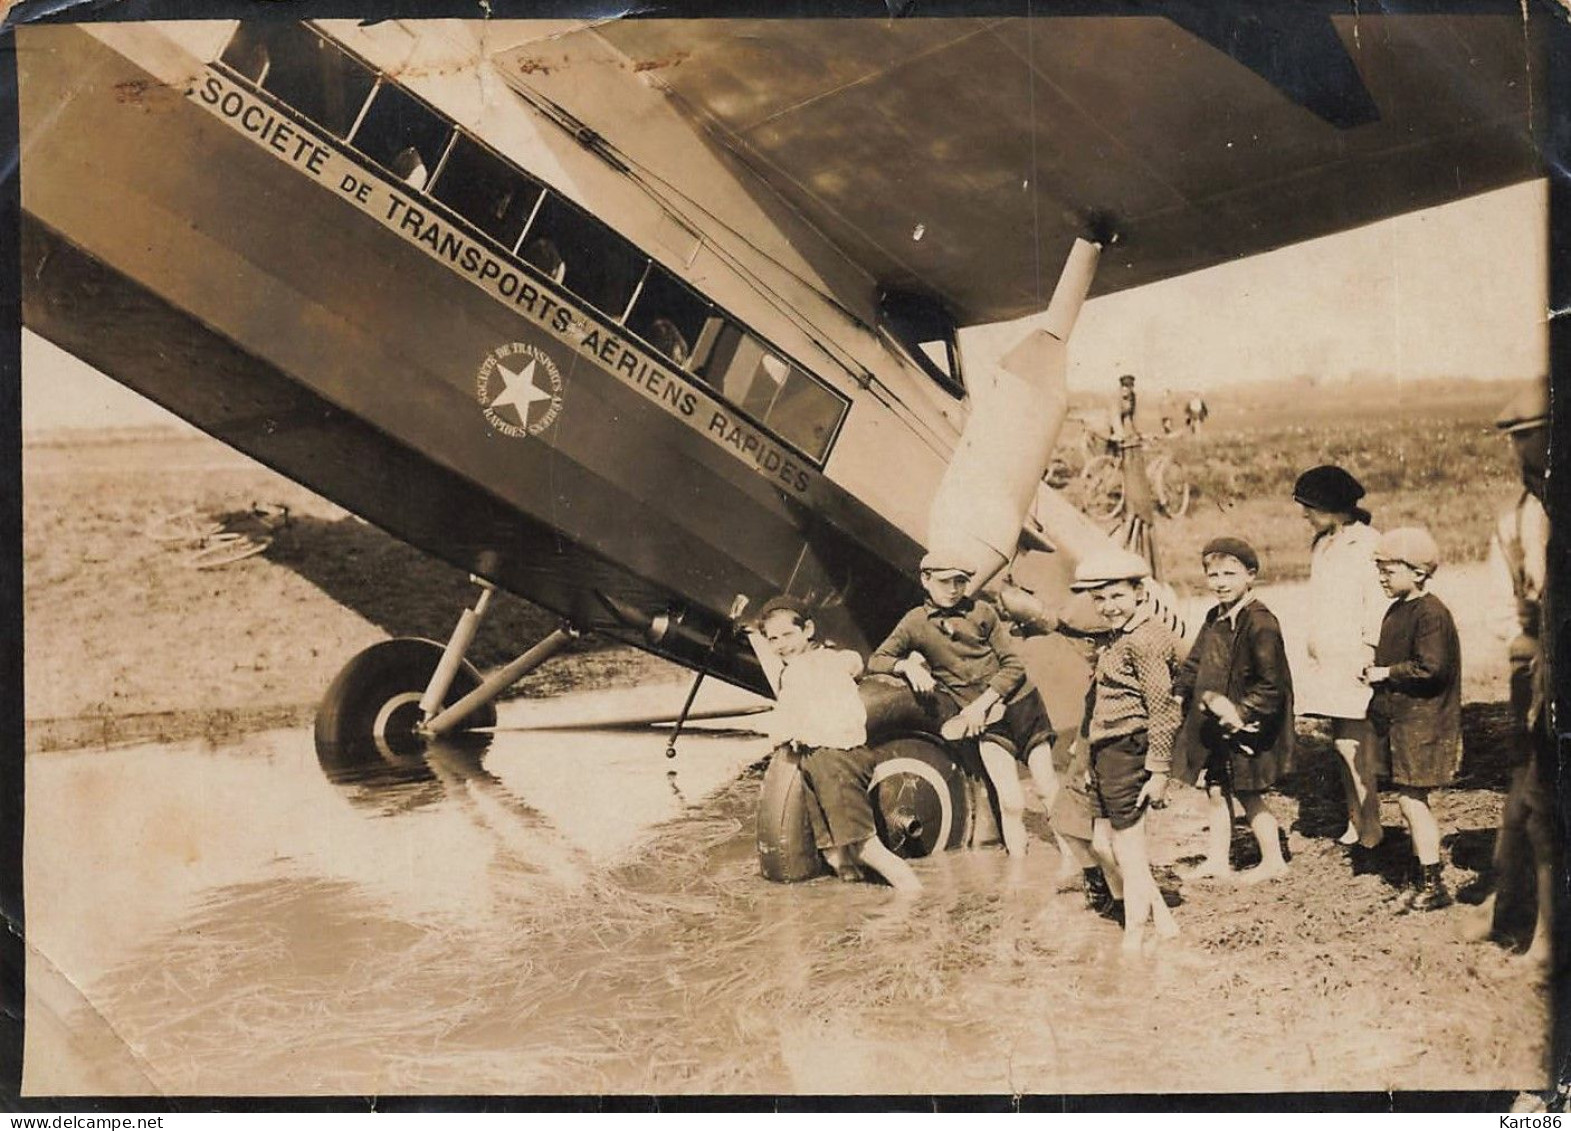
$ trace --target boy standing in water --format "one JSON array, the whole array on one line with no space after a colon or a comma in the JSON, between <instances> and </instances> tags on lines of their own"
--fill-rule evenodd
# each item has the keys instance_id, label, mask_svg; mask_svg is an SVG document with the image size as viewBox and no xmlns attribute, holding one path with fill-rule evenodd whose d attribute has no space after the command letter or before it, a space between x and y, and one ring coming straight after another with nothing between
<instances>
[{"instance_id":1,"label":"boy standing in water","mask_svg":"<svg viewBox=\"0 0 1571 1131\"><path fill-rule=\"evenodd\" d=\"M1098 821L1110 823L1112 848L1123 882L1125 906L1124 952L1139 954L1148 917L1161 937L1174 938L1179 932L1151 872L1144 823L1145 807L1160 808L1164 806L1174 743L1182 716L1172 690L1178 640L1154 615L1143 589L1150 570L1144 558L1125 550L1110 549L1088 555L1078 564L1071 589L1089 592L1113 635L1098 656L1092 687L1092 704L1086 727L1091 759L1091 795Z\"/></svg>"},{"instance_id":2,"label":"boy standing in water","mask_svg":"<svg viewBox=\"0 0 1571 1131\"><path fill-rule=\"evenodd\" d=\"M1202 550L1202 563L1217 604L1209 613L1177 677L1174 692L1185 705L1186 716L1176 744L1174 776L1192 785L1203 780L1210 804L1206 858L1188 878L1227 878L1231 875L1232 796L1238 796L1260 849L1261 864L1237 876L1245 883L1276 879L1288 871L1280 849L1277 823L1263 796L1288 768L1294 741L1291 677L1278 621L1252 592L1260 561L1254 549L1240 538L1215 538Z\"/></svg>"},{"instance_id":3,"label":"boy standing in water","mask_svg":"<svg viewBox=\"0 0 1571 1131\"><path fill-rule=\"evenodd\" d=\"M912 867L879 841L868 788L877 757L867 746L866 711L855 684L864 664L857 652L823 646L816 639L816 627L801 604L788 597L776 597L760 609L759 632L784 662L776 708L770 720L771 737L803 748L800 769L819 811L812 814L817 847L828 856L841 855L847 862L872 869L899 892L914 893L922 887Z\"/></svg>"},{"instance_id":4,"label":"boy standing in water","mask_svg":"<svg viewBox=\"0 0 1571 1131\"><path fill-rule=\"evenodd\" d=\"M976 600L967 594L973 573L953 555L940 550L929 552L921 562L921 579L928 600L905 615L868 661L869 673L901 675L918 696L939 693L956 711L940 732L949 740L976 737L983 765L998 798L1004 844L1011 856L1025 853L1028 842L1023 819L1024 795L1016 762L1026 762L1045 797L1056 794L1056 779L1051 763L1054 732L1040 695L1027 678L1023 662L1014 649L1008 627L992 603Z\"/></svg>"}]
</instances>

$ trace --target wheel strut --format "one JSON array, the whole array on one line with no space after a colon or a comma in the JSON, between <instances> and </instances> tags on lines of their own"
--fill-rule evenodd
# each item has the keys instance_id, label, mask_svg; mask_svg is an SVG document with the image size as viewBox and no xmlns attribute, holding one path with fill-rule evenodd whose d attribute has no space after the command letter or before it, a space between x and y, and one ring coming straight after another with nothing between
<instances>
[{"instance_id":1,"label":"wheel strut","mask_svg":"<svg viewBox=\"0 0 1571 1131\"><path fill-rule=\"evenodd\" d=\"M426 736L439 736L453 730L477 710L490 703L524 676L554 656L580 635L579 630L566 620L560 627L516 659L487 677L473 690L445 709L438 711L449 691L494 595L495 586L481 578L471 576L482 590L473 607L464 610L419 701L423 722L417 730Z\"/></svg>"}]
</instances>

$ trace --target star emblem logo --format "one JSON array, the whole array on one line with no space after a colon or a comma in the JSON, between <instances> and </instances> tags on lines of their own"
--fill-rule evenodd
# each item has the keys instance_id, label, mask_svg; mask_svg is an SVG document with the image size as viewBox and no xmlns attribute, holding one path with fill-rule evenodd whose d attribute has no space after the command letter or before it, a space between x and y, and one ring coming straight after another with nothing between
<instances>
[{"instance_id":1,"label":"star emblem logo","mask_svg":"<svg viewBox=\"0 0 1571 1131\"><path fill-rule=\"evenodd\" d=\"M528 427L530 409L539 402L549 402L553 400L553 392L539 387L536 381L537 360L531 359L521 372L515 372L506 365L498 362L496 370L504 385L504 390L487 406L494 412L503 407L511 407L518 416L520 425Z\"/></svg>"},{"instance_id":2,"label":"star emblem logo","mask_svg":"<svg viewBox=\"0 0 1571 1131\"><path fill-rule=\"evenodd\" d=\"M547 352L534 345L516 342L498 347L489 354L477 373L476 395L486 420L497 432L514 437L538 435L552 426L562 408L563 382L560 371Z\"/></svg>"}]
</instances>

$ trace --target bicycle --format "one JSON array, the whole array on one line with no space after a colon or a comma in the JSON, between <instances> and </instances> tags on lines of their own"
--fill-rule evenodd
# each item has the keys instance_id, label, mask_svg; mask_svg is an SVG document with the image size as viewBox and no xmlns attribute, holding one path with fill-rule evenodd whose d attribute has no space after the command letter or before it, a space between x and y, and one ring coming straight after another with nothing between
<instances>
[{"instance_id":1,"label":"bicycle","mask_svg":"<svg viewBox=\"0 0 1571 1131\"><path fill-rule=\"evenodd\" d=\"M1087 515L1098 521L1113 521L1120 517L1125 507L1124 481L1125 450L1139 443L1150 444L1148 440L1108 442L1113 451L1096 456L1088 462L1080 477L1082 505ZM1188 477L1169 453L1159 451L1147 464L1146 473L1158 511L1167 518L1177 518L1186 514L1192 501L1193 489Z\"/></svg>"},{"instance_id":2,"label":"bicycle","mask_svg":"<svg viewBox=\"0 0 1571 1131\"><path fill-rule=\"evenodd\" d=\"M270 547L277 532L288 527L290 523L288 506L253 503L248 510L226 513L216 518L203 515L194 506L154 520L144 530L147 537L170 548L184 548L187 552L182 564L188 567L203 570L217 568L260 554Z\"/></svg>"}]
</instances>

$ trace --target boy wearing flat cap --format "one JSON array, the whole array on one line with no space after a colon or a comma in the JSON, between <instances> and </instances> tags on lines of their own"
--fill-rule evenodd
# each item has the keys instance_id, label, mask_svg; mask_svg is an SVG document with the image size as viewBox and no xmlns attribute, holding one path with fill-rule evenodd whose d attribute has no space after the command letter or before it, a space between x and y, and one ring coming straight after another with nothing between
<instances>
[{"instance_id":1,"label":"boy wearing flat cap","mask_svg":"<svg viewBox=\"0 0 1571 1131\"><path fill-rule=\"evenodd\" d=\"M1143 557L1120 548L1089 553L1077 564L1072 590L1089 593L1111 634L1096 660L1084 732L1091 751L1090 794L1096 821L1110 824L1113 854L1123 881L1125 908L1124 952L1139 953L1148 918L1162 937L1176 937L1178 930L1151 873L1144 823L1145 808L1164 806L1174 743L1182 716L1172 691L1178 639L1154 614L1144 590L1150 567Z\"/></svg>"},{"instance_id":2,"label":"boy wearing flat cap","mask_svg":"<svg viewBox=\"0 0 1571 1131\"><path fill-rule=\"evenodd\" d=\"M1245 540L1223 536L1210 541L1202 550L1202 564L1216 600L1175 680L1174 693L1184 705L1185 719L1175 744L1173 776L1189 784L1203 786L1209 798L1209 821L1206 857L1187 879L1231 878L1232 795L1238 797L1260 849L1261 863L1237 876L1244 883L1276 879L1288 873L1280 848L1277 823L1263 796L1289 768L1294 739L1292 683L1279 621L1255 596L1253 588L1259 567L1258 554Z\"/></svg>"},{"instance_id":3,"label":"boy wearing flat cap","mask_svg":"<svg viewBox=\"0 0 1571 1131\"><path fill-rule=\"evenodd\" d=\"M1027 765L1039 783L1056 785L1051 760L1055 734L1040 694L1027 677L1024 663L1014 649L1008 627L993 604L967 595L973 573L959 555L940 548L929 552L921 562L921 582L928 596L923 605L908 612L869 659L868 673L901 675L919 697L938 693L945 713L954 710L941 732L946 739L977 738L983 765L998 798L1002 838L1010 855L1024 854L1028 844L1023 818L1024 800L1016 760Z\"/></svg>"},{"instance_id":4,"label":"boy wearing flat cap","mask_svg":"<svg viewBox=\"0 0 1571 1131\"><path fill-rule=\"evenodd\" d=\"M1451 784L1461 760L1461 658L1458 632L1447 606L1424 588L1439 564L1439 549L1426 529L1401 528L1384 533L1377 543L1375 557L1383 589L1393 600L1383 620L1373 662L1362 677L1374 689L1368 713L1377 740L1377 757L1398 792L1398 806L1409 828L1420 869L1417 891L1405 900L1405 909L1432 912L1452 903L1442 877L1439 830L1428 804L1429 790Z\"/></svg>"}]
</instances>

